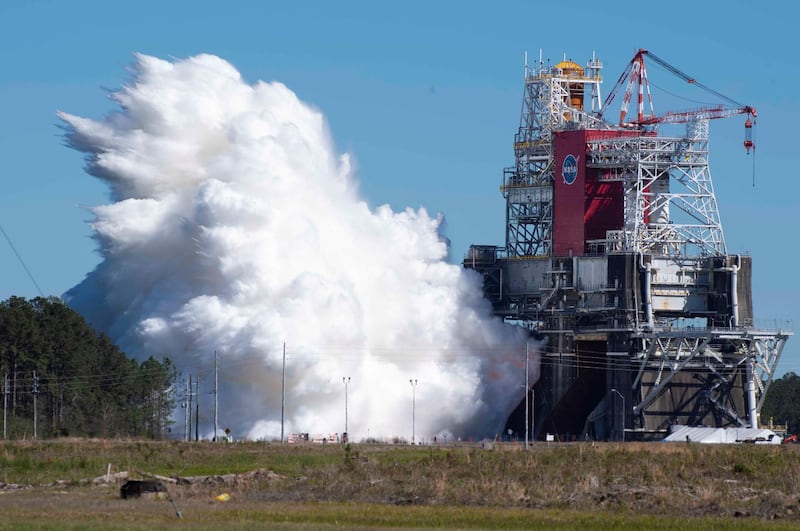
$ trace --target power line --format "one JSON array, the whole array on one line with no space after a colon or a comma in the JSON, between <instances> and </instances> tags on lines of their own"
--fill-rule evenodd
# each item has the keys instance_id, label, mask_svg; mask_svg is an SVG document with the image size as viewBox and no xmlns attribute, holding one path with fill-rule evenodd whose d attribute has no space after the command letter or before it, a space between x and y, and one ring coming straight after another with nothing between
<instances>
[{"instance_id":1,"label":"power line","mask_svg":"<svg viewBox=\"0 0 800 531\"><path fill-rule=\"evenodd\" d=\"M39 285L35 279L19 253L8 235L0 223L0 231L4 236L10 247L25 271L30 279L32 281L41 297L45 298L45 296Z\"/></svg>"}]
</instances>

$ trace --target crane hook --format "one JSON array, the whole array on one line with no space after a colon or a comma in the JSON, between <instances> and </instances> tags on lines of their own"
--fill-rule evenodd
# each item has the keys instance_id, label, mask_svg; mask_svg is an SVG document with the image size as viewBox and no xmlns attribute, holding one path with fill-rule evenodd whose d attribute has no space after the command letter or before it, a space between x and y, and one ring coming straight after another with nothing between
<instances>
[{"instance_id":1,"label":"crane hook","mask_svg":"<svg viewBox=\"0 0 800 531\"><path fill-rule=\"evenodd\" d=\"M750 118L749 113L745 123L745 139L743 143L745 148L748 155L750 154L750 150L756 148L752 139L752 131L753 123Z\"/></svg>"}]
</instances>

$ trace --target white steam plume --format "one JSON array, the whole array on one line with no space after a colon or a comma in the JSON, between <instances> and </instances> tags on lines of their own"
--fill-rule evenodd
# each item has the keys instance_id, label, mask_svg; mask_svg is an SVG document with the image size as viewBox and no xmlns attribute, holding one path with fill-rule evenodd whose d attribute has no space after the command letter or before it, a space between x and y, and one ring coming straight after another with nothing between
<instances>
[{"instance_id":1,"label":"white steam plume","mask_svg":"<svg viewBox=\"0 0 800 531\"><path fill-rule=\"evenodd\" d=\"M280 435L282 343L287 345L286 432L334 433L344 431L344 376L350 377L348 423L351 438L411 436L412 379L416 379L416 439L430 438L445 430L461 437L494 435L522 396L525 332L492 318L477 275L445 262L447 245L437 233L441 220L422 209L395 213L386 205L372 211L358 195L348 155L336 155L324 117L280 83L247 84L229 63L207 54L172 62L138 54L130 83L111 96L121 109L99 122L62 112L68 145L87 154L87 171L109 185L113 203L93 208L93 229L103 262L66 295L67 302L135 358L168 355L182 373L201 377L201 424L210 433L214 352L220 353L219 429L229 425L237 436L258 439Z\"/></svg>"}]
</instances>

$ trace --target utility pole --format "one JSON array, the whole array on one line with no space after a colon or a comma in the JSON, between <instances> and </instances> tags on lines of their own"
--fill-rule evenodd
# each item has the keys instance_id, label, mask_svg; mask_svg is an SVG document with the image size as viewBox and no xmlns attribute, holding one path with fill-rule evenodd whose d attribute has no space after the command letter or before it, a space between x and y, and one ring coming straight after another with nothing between
<instances>
[{"instance_id":1,"label":"utility pole","mask_svg":"<svg viewBox=\"0 0 800 531\"><path fill-rule=\"evenodd\" d=\"M412 387L412 445L415 445L415 391L418 384L418 379L410 379L409 381Z\"/></svg>"},{"instance_id":2,"label":"utility pole","mask_svg":"<svg viewBox=\"0 0 800 531\"><path fill-rule=\"evenodd\" d=\"M185 395L182 404L184 411L184 441L188 441L190 431L189 424L189 420L191 415L190 410L190 404L189 399L191 392L189 381L186 380L187 386L185 390Z\"/></svg>"},{"instance_id":3,"label":"utility pole","mask_svg":"<svg viewBox=\"0 0 800 531\"><path fill-rule=\"evenodd\" d=\"M8 374L6 373L4 377L4 388L3 392L4 396L4 406L3 429L3 439L7 441L7 411L9 390L8 387L9 383Z\"/></svg>"},{"instance_id":4,"label":"utility pole","mask_svg":"<svg viewBox=\"0 0 800 531\"><path fill-rule=\"evenodd\" d=\"M284 441L284 431L285 409L285 389L286 367L286 345L284 341L283 346L282 376L281 395L281 443L285 442Z\"/></svg>"},{"instance_id":5,"label":"utility pole","mask_svg":"<svg viewBox=\"0 0 800 531\"><path fill-rule=\"evenodd\" d=\"M12 378L11 409L12 417L16 416L17 391L17 379L16 362L15 360L12 372Z\"/></svg>"},{"instance_id":6,"label":"utility pole","mask_svg":"<svg viewBox=\"0 0 800 531\"><path fill-rule=\"evenodd\" d=\"M192 401L193 393L192 376L190 373L189 377L188 382L189 395L188 393L188 405L187 409L188 413L188 424L187 441L191 441L192 437L192 409L193 399Z\"/></svg>"},{"instance_id":7,"label":"utility pole","mask_svg":"<svg viewBox=\"0 0 800 531\"><path fill-rule=\"evenodd\" d=\"M218 369L217 356L217 352L215 349L214 354L214 367L215 371L214 390L214 430L213 441L217 442L218 416Z\"/></svg>"},{"instance_id":8,"label":"utility pole","mask_svg":"<svg viewBox=\"0 0 800 531\"><path fill-rule=\"evenodd\" d=\"M199 377L195 382L195 405L196 409L195 426L195 442L199 441L199 382Z\"/></svg>"},{"instance_id":9,"label":"utility pole","mask_svg":"<svg viewBox=\"0 0 800 531\"><path fill-rule=\"evenodd\" d=\"M38 378L35 370L33 373L33 390L32 388L34 403L34 408L33 431L33 439L36 440L38 439L37 434L37 420L38 422L37 413L37 398L39 391L39 383Z\"/></svg>"}]
</instances>

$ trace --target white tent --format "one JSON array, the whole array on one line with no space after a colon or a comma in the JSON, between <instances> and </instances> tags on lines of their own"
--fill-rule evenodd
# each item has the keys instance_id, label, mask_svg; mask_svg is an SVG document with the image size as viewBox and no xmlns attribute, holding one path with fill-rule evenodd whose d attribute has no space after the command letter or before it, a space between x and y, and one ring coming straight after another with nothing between
<instances>
[{"instance_id":1,"label":"white tent","mask_svg":"<svg viewBox=\"0 0 800 531\"><path fill-rule=\"evenodd\" d=\"M781 437L771 430L756 428L734 428L695 427L676 425L672 427L671 434L663 440L667 442L689 442L712 443L723 443L727 444L740 443L775 444L781 444Z\"/></svg>"}]
</instances>

